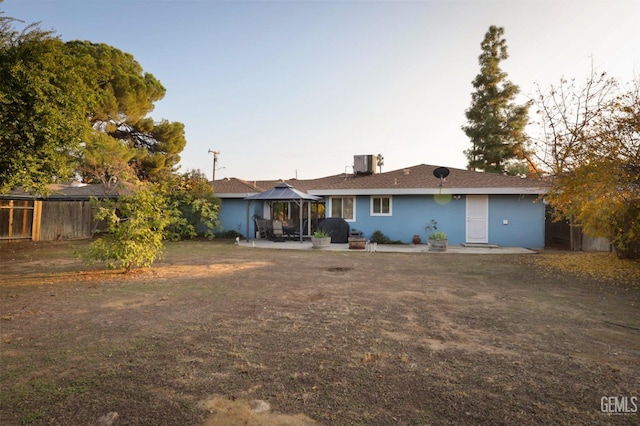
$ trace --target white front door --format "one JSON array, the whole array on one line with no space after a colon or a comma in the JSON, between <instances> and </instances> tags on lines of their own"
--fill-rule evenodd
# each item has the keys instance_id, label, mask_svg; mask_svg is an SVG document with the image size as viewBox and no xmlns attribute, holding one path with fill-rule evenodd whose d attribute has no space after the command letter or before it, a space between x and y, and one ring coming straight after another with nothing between
<instances>
[{"instance_id":1,"label":"white front door","mask_svg":"<svg viewBox=\"0 0 640 426\"><path fill-rule=\"evenodd\" d=\"M466 211L467 215L466 230L466 243L488 243L488 195L468 195L466 198Z\"/></svg>"}]
</instances>

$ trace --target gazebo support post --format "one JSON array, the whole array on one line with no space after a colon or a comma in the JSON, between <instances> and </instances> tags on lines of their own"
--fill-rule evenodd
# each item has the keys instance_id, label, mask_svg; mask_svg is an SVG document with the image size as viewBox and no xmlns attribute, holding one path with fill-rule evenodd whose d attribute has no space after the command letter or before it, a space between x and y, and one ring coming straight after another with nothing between
<instances>
[{"instance_id":1,"label":"gazebo support post","mask_svg":"<svg viewBox=\"0 0 640 426\"><path fill-rule=\"evenodd\" d=\"M250 217L250 207L252 200L249 200L248 204L247 202L246 221L246 242L249 242L249 238L250 232L249 233L250 226L249 228L250 221L249 223Z\"/></svg>"},{"instance_id":2,"label":"gazebo support post","mask_svg":"<svg viewBox=\"0 0 640 426\"><path fill-rule=\"evenodd\" d=\"M301 244L303 241L303 215L302 211L304 204L304 202L301 198L299 201L299 239Z\"/></svg>"}]
</instances>

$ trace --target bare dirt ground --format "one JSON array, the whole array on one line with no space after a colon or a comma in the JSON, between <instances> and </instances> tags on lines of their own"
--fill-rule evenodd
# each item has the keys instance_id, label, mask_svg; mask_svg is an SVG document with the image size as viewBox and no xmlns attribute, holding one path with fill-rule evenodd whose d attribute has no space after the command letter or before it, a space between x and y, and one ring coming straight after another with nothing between
<instances>
[{"instance_id":1,"label":"bare dirt ground","mask_svg":"<svg viewBox=\"0 0 640 426\"><path fill-rule=\"evenodd\" d=\"M264 250L238 247L228 242L195 241L169 244L166 257L151 269L126 275L87 267L73 257L73 251L87 243L0 244L0 425L283 425L640 424L640 413L634 412L630 397L640 397L640 288L635 280L606 279L550 268L547 263L555 254L523 255L452 255ZM627 414L603 414L602 397L627 397Z\"/></svg>"}]
</instances>

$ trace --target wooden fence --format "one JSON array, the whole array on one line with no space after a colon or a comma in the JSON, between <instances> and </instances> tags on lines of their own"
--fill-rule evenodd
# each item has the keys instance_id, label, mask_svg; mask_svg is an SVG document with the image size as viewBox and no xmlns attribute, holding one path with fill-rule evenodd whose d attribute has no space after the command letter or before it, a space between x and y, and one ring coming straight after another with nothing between
<instances>
[{"instance_id":1,"label":"wooden fence","mask_svg":"<svg viewBox=\"0 0 640 426\"><path fill-rule=\"evenodd\" d=\"M93 212L91 202L87 200L83 201L59 201L44 201L42 207L42 217L40 233L40 240L44 241L61 240L91 238L92 234Z\"/></svg>"},{"instance_id":2,"label":"wooden fence","mask_svg":"<svg viewBox=\"0 0 640 426\"><path fill-rule=\"evenodd\" d=\"M554 222L553 217L553 211L549 205L546 209L545 234L545 245L548 247L578 251L601 252L613 251L613 249L610 243L606 238L600 237L589 237L583 233L580 225L573 224L566 220Z\"/></svg>"},{"instance_id":3,"label":"wooden fence","mask_svg":"<svg viewBox=\"0 0 640 426\"><path fill-rule=\"evenodd\" d=\"M37 200L0 200L0 240L13 240L26 239L36 241L40 240L40 229L42 206L42 202Z\"/></svg>"},{"instance_id":4,"label":"wooden fence","mask_svg":"<svg viewBox=\"0 0 640 426\"><path fill-rule=\"evenodd\" d=\"M0 240L21 240L46 241L91 238L92 232L95 227L92 206L89 200L0 200Z\"/></svg>"}]
</instances>

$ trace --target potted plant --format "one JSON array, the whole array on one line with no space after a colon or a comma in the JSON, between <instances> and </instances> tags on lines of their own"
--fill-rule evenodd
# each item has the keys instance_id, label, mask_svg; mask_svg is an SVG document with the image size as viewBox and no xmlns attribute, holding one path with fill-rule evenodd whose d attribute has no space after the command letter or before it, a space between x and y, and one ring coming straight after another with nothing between
<instances>
[{"instance_id":1,"label":"potted plant","mask_svg":"<svg viewBox=\"0 0 640 426\"><path fill-rule=\"evenodd\" d=\"M312 244L312 248L325 248L330 246L331 241L331 237L329 233L321 229L317 229L311 237Z\"/></svg>"},{"instance_id":2,"label":"potted plant","mask_svg":"<svg viewBox=\"0 0 640 426\"><path fill-rule=\"evenodd\" d=\"M428 251L443 252L447 250L448 240L447 234L443 232L438 230L437 222L433 219L425 226L425 230L428 232L427 241Z\"/></svg>"},{"instance_id":3,"label":"potted plant","mask_svg":"<svg viewBox=\"0 0 640 426\"><path fill-rule=\"evenodd\" d=\"M428 250L436 252L443 252L447 250L448 240L447 234L441 231L435 231L430 234L428 238Z\"/></svg>"}]
</instances>

